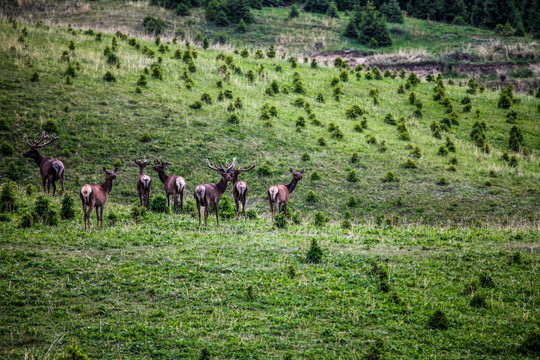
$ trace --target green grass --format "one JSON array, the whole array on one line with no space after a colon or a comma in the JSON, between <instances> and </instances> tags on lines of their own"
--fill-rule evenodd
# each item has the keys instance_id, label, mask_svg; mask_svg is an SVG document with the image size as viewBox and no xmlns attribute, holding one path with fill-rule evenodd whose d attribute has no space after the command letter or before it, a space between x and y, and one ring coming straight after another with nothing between
<instances>
[{"instance_id":1,"label":"green grass","mask_svg":"<svg viewBox=\"0 0 540 360\"><path fill-rule=\"evenodd\" d=\"M104 230L83 233L80 213L75 220L62 220L58 227L35 226L30 229L18 229L9 223L0 223L0 290L3 295L0 299L0 357L8 359L26 357L49 358L75 339L90 358L196 358L206 348L214 358L282 358L289 353L295 358L363 358L373 342L382 340L384 358L430 357L480 359L528 358L519 348L526 333L539 326L540 288L536 280L540 264L538 256L538 230L515 231L486 228L377 227L354 224L353 230L342 230L335 225L316 227L306 222L279 231L272 228L266 220L225 221L221 229L197 230L197 222L189 216L149 215L138 221L131 219L128 207L112 203L105 212L118 216L114 227L105 220ZM428 317L437 309L443 310L449 320L449 330L433 330L428 327ZM312 239L316 239L323 250L322 263L309 264L304 261ZM378 269L387 269L389 292L381 291ZM469 304L475 294L484 295L487 308L475 308ZM21 192L18 213L33 205L34 197L24 197ZM493 287L481 287L481 278L486 272L493 280ZM520 252L520 263L511 260L516 251ZM54 199L52 207L59 208L59 199Z\"/></svg>"},{"instance_id":2,"label":"green grass","mask_svg":"<svg viewBox=\"0 0 540 360\"><path fill-rule=\"evenodd\" d=\"M508 148L508 133L513 124L506 123L507 110L497 109L498 92L471 94L472 112L461 113L466 87L446 85L446 91L459 113L460 125L449 134L458 151L445 157L436 154L445 141L433 138L429 125L444 118L444 106L432 100L433 84L421 82L414 90L423 103L423 118L414 118L408 94L396 94L401 79L359 80L350 72L348 82L340 82L344 94L338 103L329 84L340 71L324 65L315 70L302 63L295 70L283 59L246 59L228 52L245 75L250 69L257 74L253 83L233 72L222 88L233 92L233 99L217 102L221 61L216 58L224 48L197 49L193 88L189 91L181 77L186 64L172 58L176 49L186 50L185 44L171 46L163 56L151 40L137 40L157 52L152 60L122 41L118 44L119 69L106 64L103 48L111 45L112 34L104 34L102 43L79 31L74 35L65 28L26 25L29 35L20 43L21 29L0 21L0 108L2 117L0 141L13 145L15 153L0 157L2 176L17 180L17 210L0 218L0 358L52 358L75 339L91 358L198 358L205 348L212 358L363 358L377 343L383 358L528 358L520 349L527 332L539 327L538 195L538 99L520 94L515 109L529 155L517 154L519 165L513 169L499 158ZM219 180L204 164L205 159L226 162L236 157L244 166L254 163L269 170L269 176L253 171L243 175L251 190L247 208L257 210L259 220L242 221L224 220L219 230L210 216L208 229L198 230L198 222L189 214L150 214L136 221L130 217L131 205L138 201L135 185L138 170L134 158L171 160L170 173L186 177L188 199L198 183ZM37 166L20 155L27 147L24 136L36 137L50 118L57 122L60 139L43 150L43 154L59 158L65 163L67 192L75 198L82 184L104 182L102 167L122 164L105 210L104 230L83 233L82 214L76 201L76 218L52 227L38 224L23 230L17 225L33 207L38 195L25 195L22 189L27 183L41 188ZM290 180L289 167L306 170L288 205L302 221L279 231L272 225L265 196L269 185ZM305 98L324 127L313 126L304 109L293 105L299 95L281 93L271 98L263 93L272 80L291 87L294 71L299 73L307 92ZM412 145L422 148L417 170L401 166L411 155L395 126L384 123L386 113L405 117ZM474 121L485 119L491 154L481 153L468 137ZM135 85L144 69L156 61L162 55L163 80L149 79L139 95ZM76 45L72 60L81 64L71 85L66 85L64 74L68 64L60 58L72 39ZM347 119L345 110L355 103L366 110L368 128L361 134L352 129L361 121ZM435 310L443 310L450 322L447 330L430 330L427 320ZM227 123L227 107L238 95L243 101L239 125ZM305 258L312 239L316 239L324 254L321 264L307 264ZM259 117L264 102L277 106L278 114L267 128ZM188 107L208 92L214 101L198 110ZM343 131L344 139L332 138L327 128L332 121ZM339 227L344 211L351 210L352 229ZM470 305L475 294L485 297L487 307L479 308ZM367 142L367 135L386 142L387 152ZM313 226L316 212L330 218L328 225ZM163 192L155 172L146 170L154 178L153 197ZM376 86L380 92L379 105L374 105L368 94ZM493 288L478 285L486 272L493 280ZM300 115L306 118L306 127L297 133L295 123ZM454 155L458 160L455 172L445 171ZM102 76L111 70L118 82L105 82ZM396 175L398 182L381 181L390 170ZM346 207L351 194L359 200L359 207ZM60 197L50 197L53 209L60 210ZM352 169L359 175L356 183L346 180ZM316 194L314 204L306 199L309 190ZM319 91L324 95L325 104L315 102ZM316 170L321 180L310 180ZM444 176L449 185L437 185ZM30 80L36 71L40 81ZM359 161L350 163L355 152ZM327 146L318 145L322 136Z\"/></svg>"}]
</instances>

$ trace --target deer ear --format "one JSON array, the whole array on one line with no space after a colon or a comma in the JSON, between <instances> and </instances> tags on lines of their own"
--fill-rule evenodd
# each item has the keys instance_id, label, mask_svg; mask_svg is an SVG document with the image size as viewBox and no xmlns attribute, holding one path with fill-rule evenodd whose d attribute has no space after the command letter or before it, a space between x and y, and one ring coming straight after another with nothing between
<instances>
[{"instance_id":1,"label":"deer ear","mask_svg":"<svg viewBox=\"0 0 540 360\"><path fill-rule=\"evenodd\" d=\"M291 168L289 168L290 172L293 173L293 169Z\"/></svg>"},{"instance_id":2,"label":"deer ear","mask_svg":"<svg viewBox=\"0 0 540 360\"><path fill-rule=\"evenodd\" d=\"M116 173L117 172L119 168L115 168L113 172Z\"/></svg>"},{"instance_id":3,"label":"deer ear","mask_svg":"<svg viewBox=\"0 0 540 360\"><path fill-rule=\"evenodd\" d=\"M303 174L304 173L304 169L303 168L300 172L300 174Z\"/></svg>"},{"instance_id":4,"label":"deer ear","mask_svg":"<svg viewBox=\"0 0 540 360\"><path fill-rule=\"evenodd\" d=\"M107 172L105 171L107 171L105 165L103 168L103 171Z\"/></svg>"}]
</instances>

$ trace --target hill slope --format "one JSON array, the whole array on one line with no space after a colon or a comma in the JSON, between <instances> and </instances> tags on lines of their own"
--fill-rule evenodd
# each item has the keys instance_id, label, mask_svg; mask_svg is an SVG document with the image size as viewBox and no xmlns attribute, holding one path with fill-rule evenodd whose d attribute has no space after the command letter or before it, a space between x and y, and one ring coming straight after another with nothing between
<instances>
[{"instance_id":1,"label":"hill slope","mask_svg":"<svg viewBox=\"0 0 540 360\"><path fill-rule=\"evenodd\" d=\"M321 208L332 218L339 218L350 196L356 196L361 206L351 209L355 216L369 220L380 214L399 215L411 222L445 223L490 222L534 222L538 220L538 150L540 146L537 99L527 96L515 96L520 101L513 106L529 155L516 154L519 166L513 168L499 158L508 150L509 129L515 124L506 123L508 111L497 108L499 93L490 91L471 95L472 111L464 113L460 102L466 95L466 87L445 83L446 93L458 115L459 124L436 140L430 129L431 122L439 123L446 116L446 108L433 98L434 83L422 82L412 89L423 104L421 119L412 115L416 107L409 104L409 92L398 96L397 88L406 81L399 78L367 79L363 70L358 81L355 72L322 66L314 69L307 63L292 69L291 63L280 59L256 59L253 53L244 58L237 54L222 54L219 48L205 50L195 47L198 57L193 60L196 72L190 73L184 61L174 58L175 51L186 54L186 46L170 44L163 54L154 42L138 39L139 50L118 37L116 54L120 62L119 68L108 64L104 49L111 46L113 35L103 34L101 42L81 31L43 27L26 26L28 37L21 37L22 23L15 29L10 24L1 23L2 113L8 127L1 134L2 140L14 146L15 153L1 159L4 174L21 182L39 184L37 167L19 155L26 147L24 136L38 136L49 118L55 120L61 140L44 150L45 154L60 157L66 164L68 189L75 192L82 183L102 182L102 166L120 165L122 170L113 193L113 201L130 202L135 201L136 158L158 158L173 162L169 172L185 176L190 193L196 184L218 179L204 165L204 158L225 162L237 157L242 164L257 163L259 170L244 175L251 187L251 204L260 211L266 212L266 190L270 184L289 181L289 167L306 169L306 175L290 201L295 209L308 214ZM486 121L485 135L491 151L484 154L469 137L475 121ZM411 141L400 140L397 127L383 122L388 113L395 118L405 117ZM367 127L361 134L353 130L362 118L347 119L346 110L355 104L365 111ZM239 124L229 124L227 107L239 97L244 107L233 110L240 120ZM338 82L344 94L336 102L331 79L343 73L349 80ZM455 143L456 152L438 156L439 148L446 144L446 135ZM277 116L261 121L264 103L277 108ZM293 93L295 72L300 76L306 95ZM195 110L191 105L200 100L203 93L208 93L212 103ZM147 68L149 73L141 94L135 92L137 81ZM152 68L159 58L163 81L152 77ZM67 86L65 73L70 63L76 70L71 84ZM335 138L329 130L333 122L343 133L343 139ZM269 96L264 92L275 80L279 94ZM418 169L407 169L402 166L408 157L416 161ZM398 182L380 181L389 170L396 175ZM115 75L117 82L107 82L102 79L108 70ZM372 89L379 91L379 102L376 106L369 95ZM306 192L315 191L317 199L313 204L306 200ZM420 147L421 158L413 158L410 147ZM447 171L452 157L457 159L456 172ZM296 129L298 117L305 118L306 128ZM232 92L231 99L218 100L220 92ZM311 111L322 124L318 127L308 118ZM352 170L359 176L356 182L346 180ZM144 48L154 51L153 59L141 52ZM39 82L30 82L33 72L39 74ZM188 90L184 72L194 85ZM449 182L444 186L435 184L443 177ZM301 101L310 103L310 111L301 106ZM254 74L252 83L246 76L250 70ZM316 102L319 92L324 98L324 103ZM310 179L315 170L321 180ZM352 154L357 154L357 162L351 163ZM71 40L75 51L67 49ZM377 144L367 142L372 135ZM284 86L291 93L283 94ZM321 147L319 138L327 144Z\"/></svg>"}]
</instances>

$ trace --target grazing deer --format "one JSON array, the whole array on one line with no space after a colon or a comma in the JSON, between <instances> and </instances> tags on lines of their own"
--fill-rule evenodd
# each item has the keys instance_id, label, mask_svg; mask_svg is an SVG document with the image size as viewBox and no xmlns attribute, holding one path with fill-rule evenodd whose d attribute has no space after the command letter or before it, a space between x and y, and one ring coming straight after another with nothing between
<instances>
[{"instance_id":1,"label":"grazing deer","mask_svg":"<svg viewBox=\"0 0 540 360\"><path fill-rule=\"evenodd\" d=\"M167 198L167 206L170 207L170 195L173 195L174 204L175 208L175 214L178 214L178 195L180 195L180 206L181 212L183 209L183 198L185 186L185 181L183 177L177 176L170 176L165 173L165 167L173 163L160 161L155 158L153 170L157 172L160 179L163 184L165 193Z\"/></svg>"},{"instance_id":2,"label":"grazing deer","mask_svg":"<svg viewBox=\"0 0 540 360\"><path fill-rule=\"evenodd\" d=\"M116 173L119 169L109 170L103 167L106 177L105 181L103 185L91 185L87 184L82 187L80 191L80 196L82 203L85 227L85 231L90 229L90 216L94 207L96 208L97 226L100 225L102 230L103 214L104 206L108 199L108 195L112 189L113 184L113 180L117 177Z\"/></svg>"},{"instance_id":3,"label":"grazing deer","mask_svg":"<svg viewBox=\"0 0 540 360\"><path fill-rule=\"evenodd\" d=\"M139 175L136 184L139 195L141 206L146 207L148 210L150 203L151 187L152 181L151 177L145 174L144 171L145 167L151 163L150 161L135 160L134 162L139 166Z\"/></svg>"},{"instance_id":4,"label":"grazing deer","mask_svg":"<svg viewBox=\"0 0 540 360\"><path fill-rule=\"evenodd\" d=\"M280 210L280 205L284 203L284 213L287 218L287 206L290 194L293 192L297 185L298 181L303 179L302 173L303 175L304 169L299 172L294 172L291 168L289 169L293 176L291 182L287 185L282 184L271 186L268 191L268 197L270 204L272 215L272 219L274 214Z\"/></svg>"},{"instance_id":5,"label":"grazing deer","mask_svg":"<svg viewBox=\"0 0 540 360\"><path fill-rule=\"evenodd\" d=\"M40 173L42 177L43 189L49 195L51 183L53 188L53 196L55 193L56 189L55 180L60 180L63 194L64 192L64 164L59 160L48 157L43 157L38 150L39 148L43 148L59 138L55 133L50 140L44 143L41 143L50 137L43 131L41 139L37 142L34 138L34 142L28 141L26 142L31 149L23 154L24 157L31 158L36 162L40 169Z\"/></svg>"},{"instance_id":6,"label":"grazing deer","mask_svg":"<svg viewBox=\"0 0 540 360\"><path fill-rule=\"evenodd\" d=\"M240 173L250 171L257 165L253 164L252 166L246 169L242 169L240 168L231 170L231 181L233 184L233 196L235 201L236 209L236 219L240 218L239 217L239 203L242 202L242 213L245 219L246 218L245 207L247 199L248 189L247 183L244 181L238 181L238 177Z\"/></svg>"},{"instance_id":7,"label":"grazing deer","mask_svg":"<svg viewBox=\"0 0 540 360\"><path fill-rule=\"evenodd\" d=\"M201 211L200 207L204 206L204 210L205 226L207 226L207 220L209 213L209 207L215 204L215 209L217 225L219 228L219 204L222 194L227 190L228 182L232 180L231 173L231 169L233 169L236 164L236 158L234 158L232 163L230 166L220 165L220 167L216 167L211 165L208 159L206 159L207 166L221 175L221 180L217 183L209 183L197 186L194 192L194 196L197 207L199 219L199 228L201 225Z\"/></svg>"}]
</instances>

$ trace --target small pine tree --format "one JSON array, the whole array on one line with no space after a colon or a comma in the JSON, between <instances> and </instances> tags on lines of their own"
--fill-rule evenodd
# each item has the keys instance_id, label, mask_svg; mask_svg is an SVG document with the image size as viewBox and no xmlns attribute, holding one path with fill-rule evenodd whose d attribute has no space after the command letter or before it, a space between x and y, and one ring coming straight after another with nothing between
<instances>
[{"instance_id":1,"label":"small pine tree","mask_svg":"<svg viewBox=\"0 0 540 360\"><path fill-rule=\"evenodd\" d=\"M334 1L330 1L326 14L328 16L332 18L339 18L339 15L337 7L335 2Z\"/></svg>"},{"instance_id":2,"label":"small pine tree","mask_svg":"<svg viewBox=\"0 0 540 360\"><path fill-rule=\"evenodd\" d=\"M244 20L242 19L241 18L236 28L237 31L241 33L244 33L248 31L248 27Z\"/></svg>"},{"instance_id":3,"label":"small pine tree","mask_svg":"<svg viewBox=\"0 0 540 360\"><path fill-rule=\"evenodd\" d=\"M291 7L290 13L289 14L289 18L292 19L297 18L299 15L298 8L296 4L293 4Z\"/></svg>"}]
</instances>

